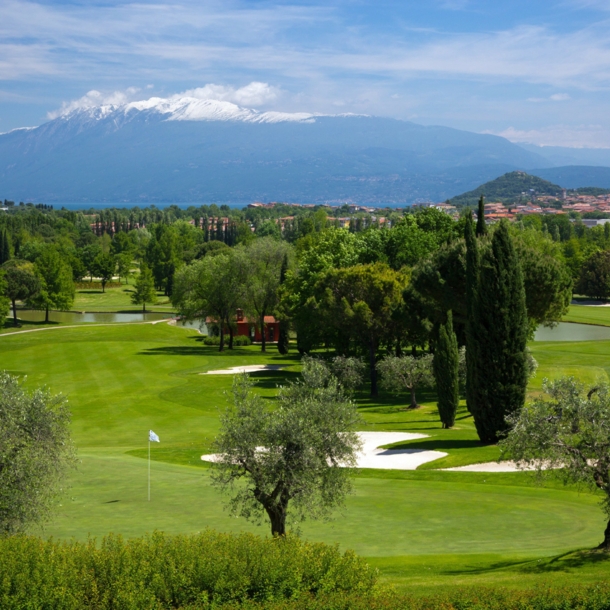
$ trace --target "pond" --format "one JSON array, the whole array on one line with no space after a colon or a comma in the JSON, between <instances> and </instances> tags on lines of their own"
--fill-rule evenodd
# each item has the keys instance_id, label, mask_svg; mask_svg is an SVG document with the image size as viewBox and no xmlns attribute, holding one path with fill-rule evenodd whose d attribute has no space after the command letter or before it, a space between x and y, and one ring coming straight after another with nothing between
<instances>
[{"instance_id":1,"label":"pond","mask_svg":"<svg viewBox=\"0 0 610 610\"><path fill-rule=\"evenodd\" d=\"M610 340L610 327L572 323L560 323L554 328L546 328L541 326L536 330L534 341L561 341L572 342L602 340Z\"/></svg>"},{"instance_id":2,"label":"pond","mask_svg":"<svg viewBox=\"0 0 610 610\"><path fill-rule=\"evenodd\" d=\"M78 312L54 311L49 311L49 318L50 322L54 322L68 324L93 323L116 323L137 322L161 320L173 316L168 313L146 312L102 312L94 313L90 312L82 313ZM30 322L43 322L45 319L45 312L41 310L21 309L17 309L17 313L18 319ZM9 315L12 317L12 309Z\"/></svg>"},{"instance_id":3,"label":"pond","mask_svg":"<svg viewBox=\"0 0 610 610\"><path fill-rule=\"evenodd\" d=\"M202 319L195 319L190 321L178 320L176 324L180 327L191 329L194 329L200 332L201 334L206 335L208 334L208 330L204 320Z\"/></svg>"}]
</instances>

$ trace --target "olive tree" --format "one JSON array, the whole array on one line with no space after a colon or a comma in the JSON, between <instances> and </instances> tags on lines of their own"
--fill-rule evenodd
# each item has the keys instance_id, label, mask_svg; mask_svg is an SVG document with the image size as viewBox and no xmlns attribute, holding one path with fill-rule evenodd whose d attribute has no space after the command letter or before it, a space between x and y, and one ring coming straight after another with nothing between
<instances>
[{"instance_id":1,"label":"olive tree","mask_svg":"<svg viewBox=\"0 0 610 610\"><path fill-rule=\"evenodd\" d=\"M359 437L354 429L359 419L355 406L344 394L338 382L318 360L310 359L304 363L302 380L279 389L277 409L269 410L260 396L252 391L252 383L247 375L235 376L233 384L233 405L221 417L221 431L215 442L217 457L213 474L213 483L231 496L229 503L232 513L258 523L267 515L273 536L285 535L288 516L292 522L328 517L333 508L340 506L352 487L348 468L356 465L356 453L360 446Z\"/></svg>"},{"instance_id":2,"label":"olive tree","mask_svg":"<svg viewBox=\"0 0 610 610\"><path fill-rule=\"evenodd\" d=\"M410 355L397 357L392 355L387 356L377 364L377 368L382 377L381 385L388 390L399 392L407 390L410 392L411 398L410 408L417 408L416 391L418 387L432 386L434 384L433 369L433 357L430 353L419 357L414 357Z\"/></svg>"},{"instance_id":3,"label":"olive tree","mask_svg":"<svg viewBox=\"0 0 610 610\"><path fill-rule=\"evenodd\" d=\"M75 463L74 452L69 433L70 415L62 396L52 396L47 389L37 389L32 392L26 392L15 377L3 372L0 376L0 535L9 535L23 531L30 525L43 522L49 517L55 499L61 491L67 468Z\"/></svg>"},{"instance_id":4,"label":"olive tree","mask_svg":"<svg viewBox=\"0 0 610 610\"><path fill-rule=\"evenodd\" d=\"M610 520L610 386L605 383L586 391L584 386L573 378L569 377L550 382L545 379L542 385L546 395L537 399L509 418L511 429L506 438L501 441L503 456L511 458L521 467L535 467L540 474L554 474L563 478L565 482L581 483L600 490L604 493L603 507ZM604 540L598 547L610 552L610 521L605 529Z\"/></svg>"}]
</instances>

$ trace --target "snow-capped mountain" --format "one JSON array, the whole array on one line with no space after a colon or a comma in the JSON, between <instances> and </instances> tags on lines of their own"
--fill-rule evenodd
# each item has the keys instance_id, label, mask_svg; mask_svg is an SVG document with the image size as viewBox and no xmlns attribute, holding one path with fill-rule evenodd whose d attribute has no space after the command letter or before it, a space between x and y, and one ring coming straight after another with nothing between
<instances>
[{"instance_id":1,"label":"snow-capped mountain","mask_svg":"<svg viewBox=\"0 0 610 610\"><path fill-rule=\"evenodd\" d=\"M323 116L306 113L262 112L252 109L241 107L231 102L190 97L168 98L153 97L147 100L128 103L120 105L110 104L74 110L61 116L62 120L69 121L79 120L84 122L104 120L110 118L122 122L144 115L168 121L231 121L255 123L304 122L315 120L314 116Z\"/></svg>"},{"instance_id":2,"label":"snow-capped mountain","mask_svg":"<svg viewBox=\"0 0 610 610\"><path fill-rule=\"evenodd\" d=\"M38 127L0 134L0 198L54 202L85 201L178 202L247 202L253 200L311 201L342 200L387 203L409 203L419 199L443 200L511 170L550 166L542 157L496 136L482 135L443 127L427 127L399 120L359 115L324 115L309 113L260 112L228 102L191 97L157 98L118 105L102 105L72 110Z\"/></svg>"}]
</instances>

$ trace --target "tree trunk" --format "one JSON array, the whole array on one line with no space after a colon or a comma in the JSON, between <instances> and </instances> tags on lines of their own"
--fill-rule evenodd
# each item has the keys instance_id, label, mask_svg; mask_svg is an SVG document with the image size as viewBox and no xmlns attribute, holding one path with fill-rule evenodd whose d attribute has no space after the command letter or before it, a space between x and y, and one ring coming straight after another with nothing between
<instances>
[{"instance_id":1,"label":"tree trunk","mask_svg":"<svg viewBox=\"0 0 610 610\"><path fill-rule=\"evenodd\" d=\"M45 319L45 323L48 323L49 321L49 307L47 304L46 308Z\"/></svg>"},{"instance_id":2,"label":"tree trunk","mask_svg":"<svg viewBox=\"0 0 610 610\"><path fill-rule=\"evenodd\" d=\"M371 389L370 390L370 396L374 398L378 396L377 378L377 374L375 354L376 350L372 340L369 345L370 374Z\"/></svg>"},{"instance_id":3,"label":"tree trunk","mask_svg":"<svg viewBox=\"0 0 610 610\"><path fill-rule=\"evenodd\" d=\"M143 312L144 314L146 310L145 309L145 302L143 302Z\"/></svg>"},{"instance_id":4,"label":"tree trunk","mask_svg":"<svg viewBox=\"0 0 610 610\"><path fill-rule=\"evenodd\" d=\"M416 387L411 387L410 390L411 397L411 401L410 408L415 409L418 407L416 399L415 388Z\"/></svg>"},{"instance_id":5,"label":"tree trunk","mask_svg":"<svg viewBox=\"0 0 610 610\"><path fill-rule=\"evenodd\" d=\"M272 534L274 537L279 536L285 536L286 532L285 526L286 518L286 507L274 505L273 507L265 508L270 520Z\"/></svg>"},{"instance_id":6,"label":"tree trunk","mask_svg":"<svg viewBox=\"0 0 610 610\"><path fill-rule=\"evenodd\" d=\"M221 319L220 327L220 331L219 329L220 335L219 352L223 352L224 350L224 324L222 320Z\"/></svg>"},{"instance_id":7,"label":"tree trunk","mask_svg":"<svg viewBox=\"0 0 610 610\"><path fill-rule=\"evenodd\" d=\"M102 284L103 293L105 293L105 288L106 282L103 281L101 282Z\"/></svg>"},{"instance_id":8,"label":"tree trunk","mask_svg":"<svg viewBox=\"0 0 610 610\"><path fill-rule=\"evenodd\" d=\"M610 553L610 521L609 521L606 527L604 534L604 540L597 548L601 550L609 551Z\"/></svg>"},{"instance_id":9,"label":"tree trunk","mask_svg":"<svg viewBox=\"0 0 610 610\"><path fill-rule=\"evenodd\" d=\"M12 299L13 315L14 326L18 327L17 326L19 325L18 322L16 310L16 303L15 299Z\"/></svg>"},{"instance_id":10,"label":"tree trunk","mask_svg":"<svg viewBox=\"0 0 610 610\"><path fill-rule=\"evenodd\" d=\"M263 312L260 317L260 321L261 343L261 350L262 352L266 352L266 340L265 333L264 316L264 312Z\"/></svg>"}]
</instances>

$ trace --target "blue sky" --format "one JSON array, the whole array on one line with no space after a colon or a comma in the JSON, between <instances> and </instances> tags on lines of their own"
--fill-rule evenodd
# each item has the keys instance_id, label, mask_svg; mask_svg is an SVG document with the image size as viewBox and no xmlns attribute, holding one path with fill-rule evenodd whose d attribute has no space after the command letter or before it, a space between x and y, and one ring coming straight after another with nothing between
<instances>
[{"instance_id":1,"label":"blue sky","mask_svg":"<svg viewBox=\"0 0 610 610\"><path fill-rule=\"evenodd\" d=\"M289 1L236 0L158 2L1 0L0 5L0 131L40 124L64 109L84 104L140 100L153 96L166 97L194 89L257 109L332 113L351 112L372 114L504 135L510 139L546 145L610 147L610 0L509 0L504 2L469 0L372 1L364 0Z\"/></svg>"}]
</instances>

